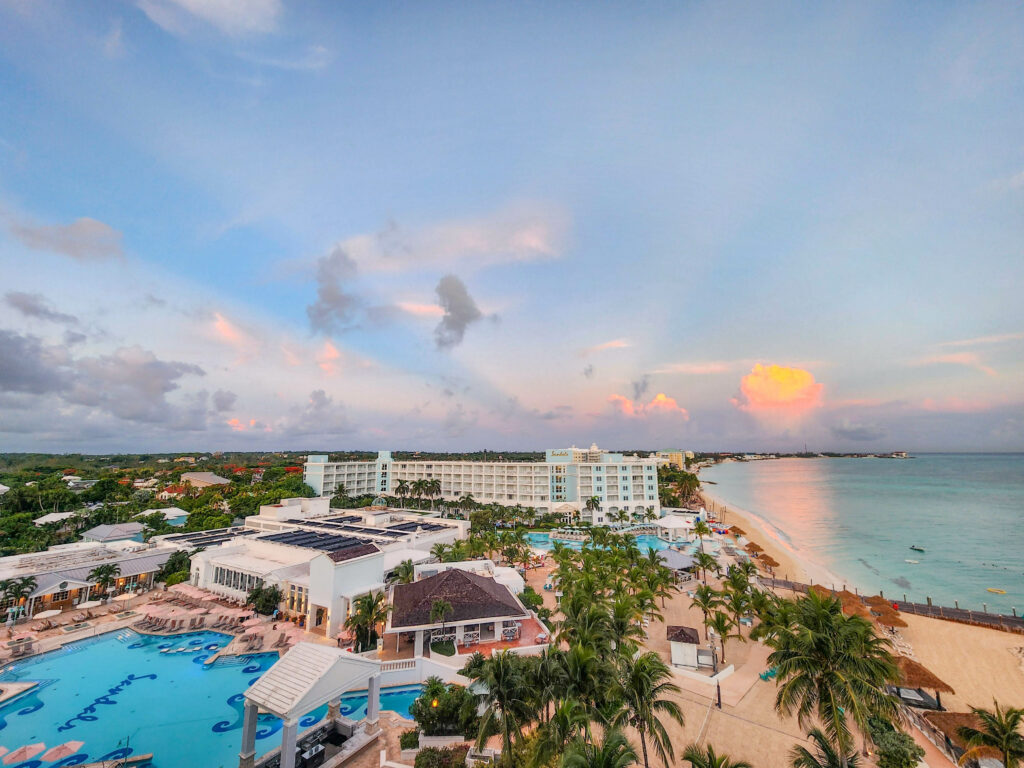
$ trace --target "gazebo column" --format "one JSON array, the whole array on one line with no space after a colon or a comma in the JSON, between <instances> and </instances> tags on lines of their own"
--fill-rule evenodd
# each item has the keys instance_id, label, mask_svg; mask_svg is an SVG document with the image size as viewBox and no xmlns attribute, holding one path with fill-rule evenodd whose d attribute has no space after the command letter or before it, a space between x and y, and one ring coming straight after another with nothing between
<instances>
[{"instance_id":1,"label":"gazebo column","mask_svg":"<svg viewBox=\"0 0 1024 768\"><path fill-rule=\"evenodd\" d=\"M327 719L332 722L340 716L340 698L336 698L328 702Z\"/></svg>"},{"instance_id":2,"label":"gazebo column","mask_svg":"<svg viewBox=\"0 0 1024 768\"><path fill-rule=\"evenodd\" d=\"M368 696L367 703L366 722L370 725L374 725L379 721L380 701L380 674L374 674L369 678L368 685Z\"/></svg>"},{"instance_id":3,"label":"gazebo column","mask_svg":"<svg viewBox=\"0 0 1024 768\"><path fill-rule=\"evenodd\" d=\"M280 768L295 768L296 762L297 726L297 720L291 720L284 723L282 730L282 739L280 757Z\"/></svg>"},{"instance_id":4,"label":"gazebo column","mask_svg":"<svg viewBox=\"0 0 1024 768\"><path fill-rule=\"evenodd\" d=\"M415 635L414 657L420 657L423 655L424 645L424 630L416 630Z\"/></svg>"},{"instance_id":5,"label":"gazebo column","mask_svg":"<svg viewBox=\"0 0 1024 768\"><path fill-rule=\"evenodd\" d=\"M253 768L255 755L255 741L258 722L258 706L246 700L244 705L242 731L242 743L239 755L239 768Z\"/></svg>"}]
</instances>

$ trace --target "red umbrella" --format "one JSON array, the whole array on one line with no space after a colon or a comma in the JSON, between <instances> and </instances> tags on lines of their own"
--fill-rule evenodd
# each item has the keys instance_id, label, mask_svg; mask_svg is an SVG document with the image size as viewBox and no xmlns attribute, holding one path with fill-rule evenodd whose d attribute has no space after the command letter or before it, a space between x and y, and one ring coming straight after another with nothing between
<instances>
[{"instance_id":1,"label":"red umbrella","mask_svg":"<svg viewBox=\"0 0 1024 768\"><path fill-rule=\"evenodd\" d=\"M42 760L47 761L54 761L63 759L75 754L79 751L84 744L84 741L69 741L54 747L45 752L42 756Z\"/></svg>"},{"instance_id":2,"label":"red umbrella","mask_svg":"<svg viewBox=\"0 0 1024 768\"><path fill-rule=\"evenodd\" d=\"M30 760L41 752L45 750L45 743L38 743L25 745L11 752L3 757L3 764L8 765L18 762L24 762Z\"/></svg>"}]
</instances>

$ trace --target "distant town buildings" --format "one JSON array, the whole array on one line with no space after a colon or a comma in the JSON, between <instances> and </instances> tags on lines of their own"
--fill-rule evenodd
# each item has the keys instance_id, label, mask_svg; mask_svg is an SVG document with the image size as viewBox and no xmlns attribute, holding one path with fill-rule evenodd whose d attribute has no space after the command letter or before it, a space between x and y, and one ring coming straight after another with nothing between
<instances>
[{"instance_id":1,"label":"distant town buildings","mask_svg":"<svg viewBox=\"0 0 1024 768\"><path fill-rule=\"evenodd\" d=\"M613 522L612 516L622 512L633 514L660 513L657 479L657 458L608 453L593 445L588 450L575 447L548 450L543 462L513 462L393 460L390 451L380 451L375 461L329 462L327 455L310 455L304 467L304 480L320 496L332 496L341 485L349 495L399 495L399 487L410 487L419 480L439 480L441 500L456 501L469 494L475 501L534 507L538 511L558 514L567 520L574 518L600 525ZM597 509L587 509L587 501L595 498Z\"/></svg>"},{"instance_id":2,"label":"distant town buildings","mask_svg":"<svg viewBox=\"0 0 1024 768\"><path fill-rule=\"evenodd\" d=\"M230 481L211 472L184 472L181 476L181 482L195 488L200 489L212 486L227 485Z\"/></svg>"}]
</instances>

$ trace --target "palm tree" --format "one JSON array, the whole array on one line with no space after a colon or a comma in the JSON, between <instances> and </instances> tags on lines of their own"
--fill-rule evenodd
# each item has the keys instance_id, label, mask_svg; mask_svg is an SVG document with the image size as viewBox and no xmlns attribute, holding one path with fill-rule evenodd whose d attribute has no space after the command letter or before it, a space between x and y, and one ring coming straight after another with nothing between
<instances>
[{"instance_id":1,"label":"palm tree","mask_svg":"<svg viewBox=\"0 0 1024 768\"><path fill-rule=\"evenodd\" d=\"M528 703L529 687L523 673L524 661L510 651L497 651L483 664L479 679L486 692L481 697L485 710L481 718L476 748L481 748L488 737L496 731L501 733L503 754L510 754L513 738L520 735L522 725L532 719L532 709Z\"/></svg>"},{"instance_id":2,"label":"palm tree","mask_svg":"<svg viewBox=\"0 0 1024 768\"><path fill-rule=\"evenodd\" d=\"M14 579L5 579L0 582L0 600L8 600L12 602L12 607L19 605L28 598L37 586L37 580L33 577L22 577Z\"/></svg>"},{"instance_id":3,"label":"palm tree","mask_svg":"<svg viewBox=\"0 0 1024 768\"><path fill-rule=\"evenodd\" d=\"M120 573L120 566L114 563L107 563L96 566L89 574L87 578L90 582L94 583L101 593L106 593L108 588L115 583Z\"/></svg>"},{"instance_id":4,"label":"palm tree","mask_svg":"<svg viewBox=\"0 0 1024 768\"><path fill-rule=\"evenodd\" d=\"M751 764L744 760L735 761L727 755L717 755L713 746L709 744L702 748L696 744L691 744L686 747L683 754L683 759L689 762L692 768L752 768Z\"/></svg>"},{"instance_id":5,"label":"palm tree","mask_svg":"<svg viewBox=\"0 0 1024 768\"><path fill-rule=\"evenodd\" d=\"M847 755L844 763L843 758L822 730L814 727L808 734L808 738L814 742L816 748L813 753L800 744L794 746L790 754L792 768L841 768L845 765L849 768L857 768L860 764L859 755L854 751Z\"/></svg>"},{"instance_id":6,"label":"palm tree","mask_svg":"<svg viewBox=\"0 0 1024 768\"><path fill-rule=\"evenodd\" d=\"M355 632L357 652L368 650L377 640L376 628L385 622L391 609L384 591L368 593L358 597L353 602L353 610L344 623L345 628Z\"/></svg>"},{"instance_id":7,"label":"palm tree","mask_svg":"<svg viewBox=\"0 0 1024 768\"><path fill-rule=\"evenodd\" d=\"M981 721L980 729L964 725L958 729L958 736L965 741L967 748L959 763L963 764L974 758L980 757L993 750L999 752L1005 768L1019 768L1024 762L1024 737L1021 733L1021 725L1024 720L1024 709L1011 707L1002 708L998 702L994 701L994 710L988 710L971 706L971 710Z\"/></svg>"},{"instance_id":8,"label":"palm tree","mask_svg":"<svg viewBox=\"0 0 1024 768\"><path fill-rule=\"evenodd\" d=\"M706 627L715 632L719 637L722 654L721 662L726 662L725 651L725 643L729 635L729 631L735 626L730 616L725 613L717 610L706 622Z\"/></svg>"},{"instance_id":9,"label":"palm tree","mask_svg":"<svg viewBox=\"0 0 1024 768\"><path fill-rule=\"evenodd\" d=\"M430 554L439 561L444 562L448 550L448 546L441 542L437 542L430 548Z\"/></svg>"},{"instance_id":10,"label":"palm tree","mask_svg":"<svg viewBox=\"0 0 1024 768\"><path fill-rule=\"evenodd\" d=\"M410 488L408 483L405 479L401 479L396 483L395 492L401 501L402 506L404 507L410 492Z\"/></svg>"},{"instance_id":11,"label":"palm tree","mask_svg":"<svg viewBox=\"0 0 1024 768\"><path fill-rule=\"evenodd\" d=\"M721 602L721 594L710 587L706 585L700 585L695 589L693 598L691 600L691 605L699 608L702 612L704 617L705 631L705 639L708 638L707 632L708 618L710 614Z\"/></svg>"},{"instance_id":12,"label":"palm tree","mask_svg":"<svg viewBox=\"0 0 1024 768\"><path fill-rule=\"evenodd\" d=\"M431 510L434 510L434 499L442 494L442 487L440 479L434 478L425 482L425 493L431 501Z\"/></svg>"},{"instance_id":13,"label":"palm tree","mask_svg":"<svg viewBox=\"0 0 1024 768\"><path fill-rule=\"evenodd\" d=\"M458 500L458 504L461 509L465 511L469 511L475 508L477 504L471 493L467 493Z\"/></svg>"},{"instance_id":14,"label":"palm tree","mask_svg":"<svg viewBox=\"0 0 1024 768\"><path fill-rule=\"evenodd\" d=\"M548 721L539 729L536 749L534 755L534 766L545 766L556 756L563 753L567 744L576 738L590 735L590 717L586 709L579 701L569 698L561 701Z\"/></svg>"},{"instance_id":15,"label":"palm tree","mask_svg":"<svg viewBox=\"0 0 1024 768\"><path fill-rule=\"evenodd\" d=\"M718 572L719 566L718 562L712 555L701 550L695 554L694 559L696 566L701 569L704 583L707 584L707 574L708 570Z\"/></svg>"},{"instance_id":16,"label":"palm tree","mask_svg":"<svg viewBox=\"0 0 1024 768\"><path fill-rule=\"evenodd\" d=\"M394 582L402 584L408 584L414 582L415 572L414 564L411 559L401 561L394 571Z\"/></svg>"},{"instance_id":17,"label":"palm tree","mask_svg":"<svg viewBox=\"0 0 1024 768\"><path fill-rule=\"evenodd\" d=\"M626 768L636 762L636 753L620 730L612 729L605 732L602 741L598 742L576 738L564 753L561 763L561 768Z\"/></svg>"},{"instance_id":18,"label":"palm tree","mask_svg":"<svg viewBox=\"0 0 1024 768\"><path fill-rule=\"evenodd\" d=\"M901 719L898 701L886 691L886 686L897 679L898 674L887 640L876 635L871 624L862 617L843 615L839 600L812 592L797 600L791 626L781 627L765 640L774 650L769 657L769 663L778 669L776 709L784 715L796 714L801 727L807 728L814 717L840 753L841 764L852 749L853 734L848 721L852 719L864 734L868 729L868 718L874 716L892 722Z\"/></svg>"},{"instance_id":19,"label":"palm tree","mask_svg":"<svg viewBox=\"0 0 1024 768\"><path fill-rule=\"evenodd\" d=\"M418 479L411 484L411 494L418 500L427 495L427 481L423 479Z\"/></svg>"},{"instance_id":20,"label":"palm tree","mask_svg":"<svg viewBox=\"0 0 1024 768\"><path fill-rule=\"evenodd\" d=\"M586 500L585 505L586 510L593 516L595 512L599 512L601 508L601 501L599 497L595 496L591 496Z\"/></svg>"},{"instance_id":21,"label":"palm tree","mask_svg":"<svg viewBox=\"0 0 1024 768\"><path fill-rule=\"evenodd\" d=\"M698 536L700 543L700 551L703 552L703 537L712 535L712 531L705 521L699 520L695 524L693 530L694 535Z\"/></svg>"},{"instance_id":22,"label":"palm tree","mask_svg":"<svg viewBox=\"0 0 1024 768\"><path fill-rule=\"evenodd\" d=\"M443 636L446 625L446 616L451 613L453 609L452 605L449 601L441 599L436 599L431 603L430 616L431 624L440 622Z\"/></svg>"},{"instance_id":23,"label":"palm tree","mask_svg":"<svg viewBox=\"0 0 1024 768\"><path fill-rule=\"evenodd\" d=\"M684 721L683 715L677 703L663 696L669 693L679 693L681 689L670 681L674 675L656 652L647 652L636 657L628 656L621 657L619 679L622 709L612 724L619 729L627 724L637 731L641 744L644 768L649 768L647 737L650 736L656 752L668 768L670 759L674 759L674 750L668 734L658 716L663 713L682 726Z\"/></svg>"}]
</instances>

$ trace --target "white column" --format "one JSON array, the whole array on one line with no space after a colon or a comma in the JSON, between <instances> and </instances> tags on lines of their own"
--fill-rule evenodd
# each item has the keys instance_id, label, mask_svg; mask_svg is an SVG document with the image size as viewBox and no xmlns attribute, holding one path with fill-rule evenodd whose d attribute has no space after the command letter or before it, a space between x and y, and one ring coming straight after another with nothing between
<instances>
[{"instance_id":1,"label":"white column","mask_svg":"<svg viewBox=\"0 0 1024 768\"><path fill-rule=\"evenodd\" d=\"M244 705L241 750L239 754L239 768L253 768L255 754L255 740L258 721L258 706L246 700Z\"/></svg>"},{"instance_id":2,"label":"white column","mask_svg":"<svg viewBox=\"0 0 1024 768\"><path fill-rule=\"evenodd\" d=\"M280 768L295 768L296 762L297 724L296 719L291 721L285 722L282 728L282 740L280 758Z\"/></svg>"},{"instance_id":3,"label":"white column","mask_svg":"<svg viewBox=\"0 0 1024 768\"><path fill-rule=\"evenodd\" d=\"M424 642L424 630L417 630L415 633L415 642L414 655L416 658L423 656Z\"/></svg>"},{"instance_id":4,"label":"white column","mask_svg":"<svg viewBox=\"0 0 1024 768\"><path fill-rule=\"evenodd\" d=\"M375 724L379 721L380 699L380 675L376 674L370 677L368 684L368 694L366 720L368 724Z\"/></svg>"}]
</instances>

